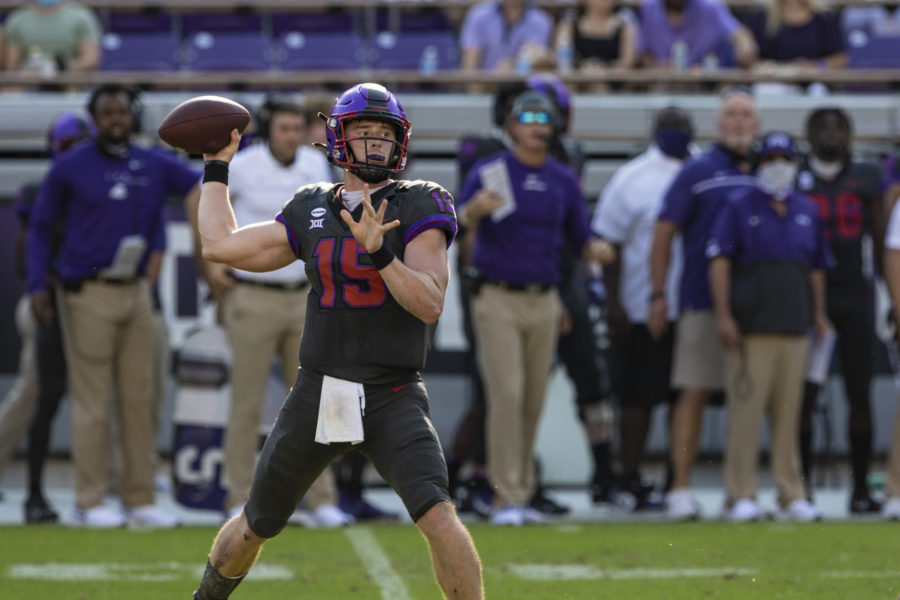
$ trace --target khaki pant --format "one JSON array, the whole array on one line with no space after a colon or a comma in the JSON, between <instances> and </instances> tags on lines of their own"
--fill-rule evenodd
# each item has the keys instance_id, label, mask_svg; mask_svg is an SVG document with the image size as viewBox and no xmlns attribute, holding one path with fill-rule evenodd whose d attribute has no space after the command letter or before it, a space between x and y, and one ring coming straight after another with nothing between
<instances>
[{"instance_id":1,"label":"khaki pant","mask_svg":"<svg viewBox=\"0 0 900 600\"><path fill-rule=\"evenodd\" d=\"M487 402L487 455L489 476L496 490L495 503L499 506L510 504L524 505L529 501L535 490L533 455L534 440L543 405L557 338L560 307L556 290L534 294L507 290L485 283L472 301L473 320L478 364L484 383Z\"/></svg>"},{"instance_id":2,"label":"khaki pant","mask_svg":"<svg viewBox=\"0 0 900 600\"><path fill-rule=\"evenodd\" d=\"M899 411L896 418L895 418L889 453L887 469L887 478L885 486L885 496L888 498L900 497L900 413Z\"/></svg>"},{"instance_id":3,"label":"khaki pant","mask_svg":"<svg viewBox=\"0 0 900 600\"><path fill-rule=\"evenodd\" d=\"M809 341L806 336L766 335L747 335L743 339L740 349L727 351L725 369L728 416L728 426L724 464L726 489L728 501L756 497L760 431L765 413L769 413L771 437L771 469L778 492L778 502L783 506L805 496L798 454L798 432L804 373Z\"/></svg>"},{"instance_id":4,"label":"khaki pant","mask_svg":"<svg viewBox=\"0 0 900 600\"><path fill-rule=\"evenodd\" d=\"M710 311L685 311L679 319L675 334L672 370L672 388L679 389L715 391L723 389L724 351L717 336L714 313Z\"/></svg>"},{"instance_id":5,"label":"khaki pant","mask_svg":"<svg viewBox=\"0 0 900 600\"><path fill-rule=\"evenodd\" d=\"M0 470L13 453L25 436L28 430L35 411L38 391L38 379L36 351L37 326L31 309L30 298L24 294L17 303L15 314L15 320L21 343L18 370L18 374L13 386L0 403Z\"/></svg>"},{"instance_id":6,"label":"khaki pant","mask_svg":"<svg viewBox=\"0 0 900 600\"><path fill-rule=\"evenodd\" d=\"M153 319L150 292L146 279L133 284L116 285L87 281L79 292L60 291L58 304L69 377L69 389L72 402L73 459L76 477L76 507L82 510L101 505L108 486L107 462L110 455L110 398L116 399L119 436L122 447L122 503L126 508L153 504L153 442L155 437L151 391L151 359L153 351Z\"/></svg>"},{"instance_id":7,"label":"khaki pant","mask_svg":"<svg viewBox=\"0 0 900 600\"><path fill-rule=\"evenodd\" d=\"M232 352L231 382L232 392L229 417L224 440L224 466L229 487L225 503L226 511L244 505L249 497L259 445L259 426L273 357L277 356L280 360L285 388L290 389L295 382L299 366L298 352L306 314L307 290L286 291L237 283L226 298L225 323ZM305 498L311 509L323 504L337 504L337 494L333 473L327 468L309 490Z\"/></svg>"}]
</instances>

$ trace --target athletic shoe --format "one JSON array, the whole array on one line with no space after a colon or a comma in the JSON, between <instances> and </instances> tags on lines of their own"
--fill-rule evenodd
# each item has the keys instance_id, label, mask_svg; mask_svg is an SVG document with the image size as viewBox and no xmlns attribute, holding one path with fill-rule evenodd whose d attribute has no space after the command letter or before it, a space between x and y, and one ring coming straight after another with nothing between
<instances>
[{"instance_id":1,"label":"athletic shoe","mask_svg":"<svg viewBox=\"0 0 900 600\"><path fill-rule=\"evenodd\" d=\"M367 501L362 496L353 496L340 492L338 507L344 512L352 516L357 521L384 521L395 520L399 518L399 514L395 512L385 511Z\"/></svg>"},{"instance_id":2,"label":"athletic shoe","mask_svg":"<svg viewBox=\"0 0 900 600\"><path fill-rule=\"evenodd\" d=\"M679 521L699 520L700 512L699 505L689 488L679 488L669 491L665 498L667 513L668 517L672 520Z\"/></svg>"},{"instance_id":3,"label":"athletic shoe","mask_svg":"<svg viewBox=\"0 0 900 600\"><path fill-rule=\"evenodd\" d=\"M493 510L490 516L490 520L491 524L501 526L521 526L524 522L524 515L521 507L514 505L507 505L507 506Z\"/></svg>"},{"instance_id":4,"label":"athletic shoe","mask_svg":"<svg viewBox=\"0 0 900 600\"><path fill-rule=\"evenodd\" d=\"M539 487L529 502L529 507L546 515L564 515L570 512L570 507L558 503L549 497L545 495L543 489Z\"/></svg>"},{"instance_id":5,"label":"athletic shoe","mask_svg":"<svg viewBox=\"0 0 900 600\"><path fill-rule=\"evenodd\" d=\"M849 503L849 512L853 514L866 514L879 513L882 509L881 503L872 498L866 491L861 494L853 494Z\"/></svg>"},{"instance_id":6,"label":"athletic shoe","mask_svg":"<svg viewBox=\"0 0 900 600\"><path fill-rule=\"evenodd\" d=\"M324 504L317 507L311 511L312 519L317 527L334 528L353 524L355 521L354 517L346 513L336 506L331 504Z\"/></svg>"},{"instance_id":7,"label":"athletic shoe","mask_svg":"<svg viewBox=\"0 0 900 600\"><path fill-rule=\"evenodd\" d=\"M199 591L197 590L195 590L193 594L193 600L200 600Z\"/></svg>"},{"instance_id":8,"label":"athletic shoe","mask_svg":"<svg viewBox=\"0 0 900 600\"><path fill-rule=\"evenodd\" d=\"M883 505L881 514L883 518L890 520L900 520L900 497L895 496L888 499Z\"/></svg>"},{"instance_id":9,"label":"athletic shoe","mask_svg":"<svg viewBox=\"0 0 900 600\"><path fill-rule=\"evenodd\" d=\"M548 521L546 513L529 506L520 508L523 524L527 525L542 524L546 524Z\"/></svg>"},{"instance_id":10,"label":"athletic shoe","mask_svg":"<svg viewBox=\"0 0 900 600\"><path fill-rule=\"evenodd\" d=\"M121 527L126 524L125 516L119 511L108 507L104 505L85 510L76 509L73 513L73 523L76 525L91 528L112 528Z\"/></svg>"},{"instance_id":11,"label":"athletic shoe","mask_svg":"<svg viewBox=\"0 0 900 600\"><path fill-rule=\"evenodd\" d=\"M40 497L31 497L24 503L24 515L26 524L49 523L56 523L59 519L58 513L48 504L44 498Z\"/></svg>"},{"instance_id":12,"label":"athletic shoe","mask_svg":"<svg viewBox=\"0 0 900 600\"><path fill-rule=\"evenodd\" d=\"M807 522L818 521L822 519L822 513L817 507L804 498L799 498L790 503L787 507L782 508L777 515L779 520L802 522Z\"/></svg>"},{"instance_id":13,"label":"athletic shoe","mask_svg":"<svg viewBox=\"0 0 900 600\"><path fill-rule=\"evenodd\" d=\"M158 508L154 505L145 505L124 510L129 527L138 528L173 528L179 526L181 523L180 519Z\"/></svg>"},{"instance_id":14,"label":"athletic shoe","mask_svg":"<svg viewBox=\"0 0 900 600\"><path fill-rule=\"evenodd\" d=\"M762 515L760 508L754 500L747 498L743 498L736 501L732 507L727 511L727 520L735 522L741 522L756 521L760 519Z\"/></svg>"}]
</instances>

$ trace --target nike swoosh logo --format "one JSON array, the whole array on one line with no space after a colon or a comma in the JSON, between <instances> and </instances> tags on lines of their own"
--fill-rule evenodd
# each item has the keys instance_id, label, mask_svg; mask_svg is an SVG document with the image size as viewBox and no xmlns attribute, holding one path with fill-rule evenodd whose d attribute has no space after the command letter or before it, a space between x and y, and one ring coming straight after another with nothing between
<instances>
[{"instance_id":1,"label":"nike swoosh logo","mask_svg":"<svg viewBox=\"0 0 900 600\"><path fill-rule=\"evenodd\" d=\"M394 392L398 392L399 391L408 385L409 384L403 384L401 385L396 387L392 387L392 391Z\"/></svg>"}]
</instances>

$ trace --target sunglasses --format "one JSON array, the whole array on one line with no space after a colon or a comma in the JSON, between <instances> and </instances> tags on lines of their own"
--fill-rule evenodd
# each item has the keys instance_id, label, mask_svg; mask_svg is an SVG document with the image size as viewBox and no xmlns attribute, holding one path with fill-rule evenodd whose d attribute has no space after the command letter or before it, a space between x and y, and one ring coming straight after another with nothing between
<instances>
[{"instance_id":1,"label":"sunglasses","mask_svg":"<svg viewBox=\"0 0 900 600\"><path fill-rule=\"evenodd\" d=\"M535 123L542 124L550 124L552 120L551 114L547 112L525 111L518 114L517 117L518 122L525 124L531 124Z\"/></svg>"}]
</instances>

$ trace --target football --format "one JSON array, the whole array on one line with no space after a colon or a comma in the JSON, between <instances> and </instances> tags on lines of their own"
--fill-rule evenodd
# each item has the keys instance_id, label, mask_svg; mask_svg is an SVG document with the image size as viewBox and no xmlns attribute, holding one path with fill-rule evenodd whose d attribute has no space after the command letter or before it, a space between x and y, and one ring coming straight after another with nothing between
<instances>
[{"instance_id":1,"label":"football","mask_svg":"<svg viewBox=\"0 0 900 600\"><path fill-rule=\"evenodd\" d=\"M214 153L229 144L232 128L242 132L249 122L250 114L246 108L236 102L220 96L206 95L190 99L178 105L167 114L158 128L158 136L171 146L184 150L192 154Z\"/></svg>"}]
</instances>

